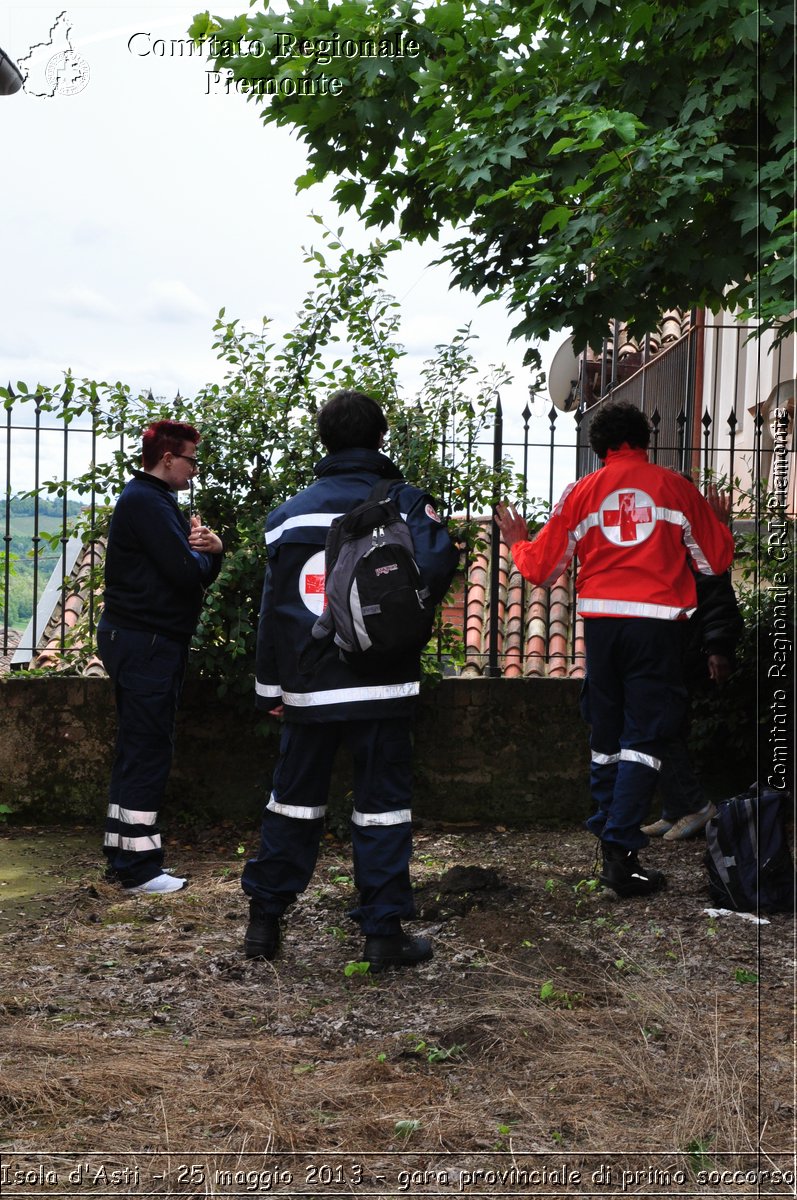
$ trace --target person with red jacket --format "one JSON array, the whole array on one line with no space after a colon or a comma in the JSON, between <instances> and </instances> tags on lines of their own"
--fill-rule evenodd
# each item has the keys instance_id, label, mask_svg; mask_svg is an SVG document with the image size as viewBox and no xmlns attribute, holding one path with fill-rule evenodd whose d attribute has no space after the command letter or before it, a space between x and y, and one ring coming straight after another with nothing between
<instances>
[{"instance_id":1,"label":"person with red jacket","mask_svg":"<svg viewBox=\"0 0 797 1200\"><path fill-rule=\"evenodd\" d=\"M623 896L650 894L666 884L662 872L640 866L637 852L649 842L641 827L649 808L667 743L676 736L686 713L687 694L682 675L682 643L687 622L697 605L695 580L689 561L702 574L715 575L727 570L733 558L733 538L726 524L729 498L710 488L708 501L684 478L647 460L650 426L642 411L628 403L606 404L590 424L590 445L605 465L567 488L543 529L530 541L526 523L511 505L498 504L495 521L522 575L536 585L551 585L576 555L579 565L576 584L578 612L584 617L587 665L582 712L591 727L591 793L596 810L585 824L601 841L602 863L601 882Z\"/></svg>"}]
</instances>

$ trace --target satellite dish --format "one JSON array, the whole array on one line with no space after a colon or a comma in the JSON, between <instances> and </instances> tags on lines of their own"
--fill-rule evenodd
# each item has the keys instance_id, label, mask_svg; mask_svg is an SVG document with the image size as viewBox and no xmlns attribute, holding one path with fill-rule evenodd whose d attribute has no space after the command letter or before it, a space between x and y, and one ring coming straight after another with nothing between
<instances>
[{"instance_id":1,"label":"satellite dish","mask_svg":"<svg viewBox=\"0 0 797 1200\"><path fill-rule=\"evenodd\" d=\"M571 335L558 349L552 361L548 374L549 395L555 407L564 412L573 411L579 405L578 384L580 370L579 361L573 350L573 339Z\"/></svg>"}]
</instances>

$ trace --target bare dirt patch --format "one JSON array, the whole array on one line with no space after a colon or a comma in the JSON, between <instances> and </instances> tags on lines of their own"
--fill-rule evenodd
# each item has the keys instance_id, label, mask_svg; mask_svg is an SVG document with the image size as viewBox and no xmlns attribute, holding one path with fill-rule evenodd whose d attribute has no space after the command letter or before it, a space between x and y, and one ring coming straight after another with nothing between
<instances>
[{"instance_id":1,"label":"bare dirt patch","mask_svg":"<svg viewBox=\"0 0 797 1200\"><path fill-rule=\"evenodd\" d=\"M326 838L312 886L288 916L283 954L274 964L247 962L240 952L247 910L239 885L242 848L256 845L256 832L226 828L170 842L170 861L191 879L188 890L168 897L127 897L105 881L96 855L78 859L82 877L39 899L36 913L6 909L0 924L1 1104L3 1161L64 1170L73 1162L58 1154L102 1154L107 1170L167 1162L163 1195L299 1194L317 1195L467 1194L462 1173L494 1161L549 1170L533 1186L520 1174L481 1195L562 1194L564 1166L582 1175L572 1195L651 1194L650 1170L684 1171L687 1183L672 1182L657 1194L687 1195L702 1171L787 1166L793 1146L793 926L789 915L773 916L769 925L708 916L702 841L652 845L642 858L668 873L668 891L648 900L621 900L591 883L595 841L581 830L424 829L416 834L417 929L433 936L435 959L412 970L373 977L356 971L363 941L345 914L355 899L347 845ZM248 1156L270 1156L294 1174L291 1185L242 1179ZM587 1183L598 1162L619 1168L620 1156L649 1173L618 1188ZM329 1175L312 1191L303 1172L322 1161L308 1152L347 1152L346 1173L329 1157ZM756 1183L709 1186L700 1195L756 1194ZM350 1175L352 1153L362 1156L363 1183ZM404 1187L397 1182L399 1167L418 1173ZM460 1173L443 1185L439 1162ZM203 1157L192 1180L188 1151ZM133 1180L113 1194L142 1194Z\"/></svg>"}]
</instances>

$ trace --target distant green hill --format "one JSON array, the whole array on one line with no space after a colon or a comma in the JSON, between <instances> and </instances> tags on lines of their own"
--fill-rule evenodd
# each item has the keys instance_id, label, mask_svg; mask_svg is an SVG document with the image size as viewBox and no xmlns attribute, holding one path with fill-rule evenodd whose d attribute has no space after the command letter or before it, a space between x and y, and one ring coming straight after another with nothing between
<instances>
[{"instance_id":1,"label":"distant green hill","mask_svg":"<svg viewBox=\"0 0 797 1200\"><path fill-rule=\"evenodd\" d=\"M40 596L60 556L61 548L60 543L53 547L47 540L40 540L35 556L34 532L36 527L35 502L32 498L13 496L11 500L7 532L6 527L7 504L5 499L0 502L0 629L6 624L6 594L8 595L7 614L9 628L23 630L32 614L34 603L34 566L38 558L37 592ZM43 499L38 502L38 536L62 533L63 501ZM66 506L68 518L74 517L83 507L80 502L68 501Z\"/></svg>"},{"instance_id":2,"label":"distant green hill","mask_svg":"<svg viewBox=\"0 0 797 1200\"><path fill-rule=\"evenodd\" d=\"M13 540L25 540L29 542L33 538L35 529L35 517L31 515L18 516L13 511L9 524L9 532ZM38 524L39 534L45 533L49 534L60 532L62 528L62 521L60 516L39 515ZM0 537L5 537L5 515L3 514L0 529Z\"/></svg>"},{"instance_id":3,"label":"distant green hill","mask_svg":"<svg viewBox=\"0 0 797 1200\"><path fill-rule=\"evenodd\" d=\"M27 516L33 517L37 508L35 498L25 496L15 495L10 498L10 510L12 519ZM64 509L64 500L56 499L38 498L38 510L40 517L46 516L61 520ZM73 516L80 512L83 505L78 501L66 501L66 508L67 516ZM0 502L0 520L4 524L8 505L4 497Z\"/></svg>"}]
</instances>

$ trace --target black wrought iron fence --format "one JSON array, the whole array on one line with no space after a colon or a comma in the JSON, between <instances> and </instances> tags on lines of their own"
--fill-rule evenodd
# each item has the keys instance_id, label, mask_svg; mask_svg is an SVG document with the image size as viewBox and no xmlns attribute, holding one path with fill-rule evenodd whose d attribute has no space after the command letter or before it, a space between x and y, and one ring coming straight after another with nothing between
<instances>
[{"instance_id":1,"label":"black wrought iron fence","mask_svg":"<svg viewBox=\"0 0 797 1200\"><path fill-rule=\"evenodd\" d=\"M97 534L98 495L95 489L80 497L63 494L51 499L46 486L47 479L68 480L89 464L125 451L124 435L100 438L98 422L90 413L76 423L42 411L34 396L6 410L0 434L0 461L5 463L5 479L0 488L2 543L0 647L7 668L35 666L45 640L55 656L74 653L69 631L77 608L91 641L99 612L99 592L91 586L92 570L103 553ZM467 498L448 497L452 517L481 518L482 542L470 550L461 591L447 610L449 618L461 624L470 668L491 675L549 673L554 657L565 675L579 669L580 651L571 580L541 618L536 590L520 585L510 562L497 549L489 513L472 512ZM773 448L760 410L740 431L739 405L734 397L724 422L714 418L721 398L714 397L699 419L694 411L695 353L691 334L607 393L613 398L631 399L648 413L653 428L651 458L665 466L723 475L734 489L742 466L742 483L753 491L767 471ZM450 430L440 455L492 464L497 479L508 461L512 464L518 505L525 510L554 504L564 484L599 465L589 447L589 427L605 397L590 408L567 414L552 407L542 417L527 403L522 412L507 412L496 395L492 428L473 439L464 425ZM77 508L83 509L82 536L70 536ZM552 648L552 622L567 648ZM756 520L756 510L741 511L736 497L739 519Z\"/></svg>"},{"instance_id":2,"label":"black wrought iron fence","mask_svg":"<svg viewBox=\"0 0 797 1200\"><path fill-rule=\"evenodd\" d=\"M58 417L41 404L41 397L22 395L18 404L5 407L0 435L0 461L4 466L0 499L0 601L0 658L6 665L27 666L32 662L46 632L61 654L68 653L69 615L63 602L76 570L85 578L86 568L98 562L100 552L91 535L97 524L98 491L94 487L81 497L50 486L53 481L73 479L102 456L124 449L124 432L112 443L100 437L97 415L75 419L72 415ZM79 597L79 604L86 607L91 637L99 614L96 588L85 587ZM83 514L82 526L89 541L73 533L78 512Z\"/></svg>"}]
</instances>

